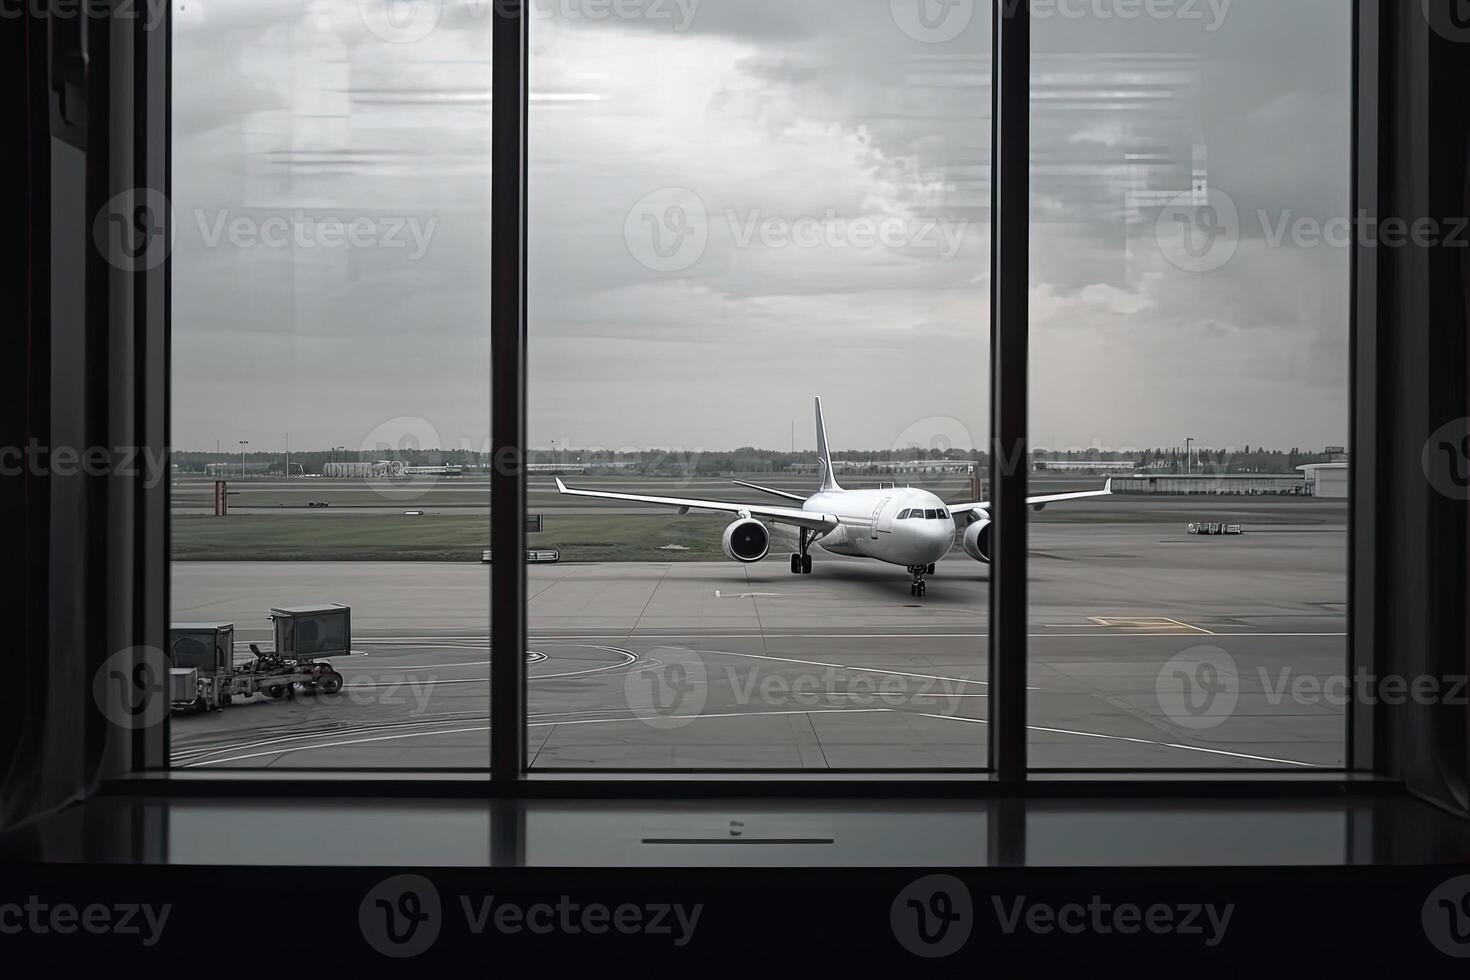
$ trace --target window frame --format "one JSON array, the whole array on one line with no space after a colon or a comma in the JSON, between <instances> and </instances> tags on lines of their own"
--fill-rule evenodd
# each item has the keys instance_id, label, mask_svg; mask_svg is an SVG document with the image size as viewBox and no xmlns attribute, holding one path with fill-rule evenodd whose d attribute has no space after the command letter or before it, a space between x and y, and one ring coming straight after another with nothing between
<instances>
[{"instance_id":1,"label":"window frame","mask_svg":"<svg viewBox=\"0 0 1470 980\"><path fill-rule=\"evenodd\" d=\"M531 770L528 763L526 669L529 617L525 561L494 561L490 578L490 768L426 774L391 769L295 773L249 769L202 772L169 769L169 724L134 735L133 789L163 780L171 793L212 792L222 785L253 792L375 794L405 786L449 795L576 798L603 794L612 786L620 796L676 799L706 796L984 795L1025 789L1032 793L1110 795L1132 782L1136 793L1237 796L1243 792L1338 793L1346 782L1359 785L1377 769L1374 709L1350 704L1345 714L1345 766L1306 772L1269 769L1030 769L1027 718L1027 466L1005 466L1006 460L1026 460L1029 417L1029 240L1031 15L1029 0L993 0L992 165L991 496L995 523L990 590L988 767L983 770L827 771L693 770ZM527 207L529 92L528 23L522 4L505 4L492 16L493 90L499 95L491 133L491 289L490 357L491 509L516 518L491 522L490 548L498 555L525 555L527 391ZM1352 214L1372 205L1377 177L1373 150L1378 136L1376 67L1379 0L1352 0ZM1372 639L1376 580L1368 546L1374 512L1372 474L1353 464L1349 505L1346 670L1378 666ZM1355 248L1350 281L1350 452L1372 451L1376 398L1369 358L1374 347L1376 284L1372 251ZM152 145L162 125L162 152L139 150L140 167L171 196L172 9L166 30L139 37L136 100L167 110L141 119ZM141 302L160 323L161 412L168 415L171 262L164 263ZM162 587L153 591L168 623L169 487L165 480L153 503L161 526L149 535Z\"/></svg>"}]
</instances>

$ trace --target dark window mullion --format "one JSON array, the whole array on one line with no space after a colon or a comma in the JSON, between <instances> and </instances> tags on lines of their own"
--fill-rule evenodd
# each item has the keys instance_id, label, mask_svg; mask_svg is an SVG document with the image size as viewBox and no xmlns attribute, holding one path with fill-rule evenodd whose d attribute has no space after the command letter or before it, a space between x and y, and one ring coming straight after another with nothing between
<instances>
[{"instance_id":1,"label":"dark window mullion","mask_svg":"<svg viewBox=\"0 0 1470 980\"><path fill-rule=\"evenodd\" d=\"M1030 0L997 0L994 7L992 168L991 343L991 463L993 546L990 592L989 664L989 756L992 772L1003 781L1025 781L1027 764L1026 692L1027 648L1026 534L1028 373Z\"/></svg>"},{"instance_id":2,"label":"dark window mullion","mask_svg":"<svg viewBox=\"0 0 1470 980\"><path fill-rule=\"evenodd\" d=\"M1349 342L1350 372L1350 478L1348 532L1347 676L1356 677L1360 669L1380 677L1373 641L1377 630L1374 598L1379 588L1376 578L1376 546L1371 519L1378 499L1378 469L1358 466L1358 460L1381 458L1376 429L1380 410L1377 398L1377 249L1356 249L1352 258ZM1354 3L1352 98L1352 169L1350 214L1378 214L1379 73L1378 56L1380 13L1378 0L1358 0ZM1380 761L1376 741L1379 731L1373 710L1364 710L1351 698L1345 709L1345 769L1371 773Z\"/></svg>"},{"instance_id":3,"label":"dark window mullion","mask_svg":"<svg viewBox=\"0 0 1470 980\"><path fill-rule=\"evenodd\" d=\"M499 5L493 20L491 195L492 311L491 334L491 550L491 778L499 783L520 780L525 769L527 606L524 451L526 431L526 307L525 248L527 72L524 4Z\"/></svg>"}]
</instances>

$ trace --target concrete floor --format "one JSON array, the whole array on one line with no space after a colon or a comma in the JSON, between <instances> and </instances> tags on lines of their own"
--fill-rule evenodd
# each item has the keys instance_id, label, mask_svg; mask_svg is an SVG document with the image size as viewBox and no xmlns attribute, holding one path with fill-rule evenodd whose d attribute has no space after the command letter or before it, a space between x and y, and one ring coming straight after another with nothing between
<instances>
[{"instance_id":1,"label":"concrete floor","mask_svg":"<svg viewBox=\"0 0 1470 980\"><path fill-rule=\"evenodd\" d=\"M904 570L817 553L814 575L790 576L782 553L763 563L577 564L531 567L530 752L537 768L845 769L980 768L985 762L988 569L955 552L939 569L924 600L910 598ZM1030 629L1032 765L1042 768L1304 768L1342 765L1344 726L1340 693L1327 681L1345 672L1345 529L1340 523L1282 524L1282 517L1304 512L1283 503L1250 501L1230 505L1260 528L1239 538L1190 538L1179 521L1033 525ZM176 766L447 768L488 766L488 567L470 564L176 563L173 619L233 621L239 641L268 639L270 606L334 600L353 607L354 645L367 655L338 662L348 685L336 698L252 699L218 713L173 718Z\"/></svg>"}]
</instances>

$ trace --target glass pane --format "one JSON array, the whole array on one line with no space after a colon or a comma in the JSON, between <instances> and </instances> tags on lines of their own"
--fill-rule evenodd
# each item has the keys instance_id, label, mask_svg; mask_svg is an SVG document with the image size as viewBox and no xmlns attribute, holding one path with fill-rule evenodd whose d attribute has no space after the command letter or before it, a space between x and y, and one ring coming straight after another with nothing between
<instances>
[{"instance_id":1,"label":"glass pane","mask_svg":"<svg viewBox=\"0 0 1470 980\"><path fill-rule=\"evenodd\" d=\"M430 768L488 766L488 481L485 468L488 428L490 17L436 19L428 5L370 3L262 4L253 0L182 0L174 5L173 170L176 221L173 272L173 612L176 651L194 651L194 675L177 680L181 704L172 724L174 766Z\"/></svg>"},{"instance_id":2,"label":"glass pane","mask_svg":"<svg viewBox=\"0 0 1470 980\"><path fill-rule=\"evenodd\" d=\"M1349 217L1351 4L1337 0L1240 0L1226 5L1147 4L1132 17L1108 16L1110 5L1035 19L1032 87L1031 466L1035 494L1095 490L1112 480L1113 496L1056 503L1032 517L1030 574L1031 765L1040 768L1265 768L1297 771L1344 764L1345 640L1350 239L1334 235Z\"/></svg>"},{"instance_id":3,"label":"glass pane","mask_svg":"<svg viewBox=\"0 0 1470 980\"><path fill-rule=\"evenodd\" d=\"M954 524L895 518L982 495L974 474L986 472L990 120L989 16L984 5L710 0L690 5L628 3L597 19L532 7L529 217L531 510L544 521L532 537L529 743L534 768L923 769L984 766L987 568L962 551ZM574 490L703 501L709 509L560 493L556 478ZM820 396L831 452L819 452L813 400ZM801 558L803 528L822 535Z\"/></svg>"}]
</instances>

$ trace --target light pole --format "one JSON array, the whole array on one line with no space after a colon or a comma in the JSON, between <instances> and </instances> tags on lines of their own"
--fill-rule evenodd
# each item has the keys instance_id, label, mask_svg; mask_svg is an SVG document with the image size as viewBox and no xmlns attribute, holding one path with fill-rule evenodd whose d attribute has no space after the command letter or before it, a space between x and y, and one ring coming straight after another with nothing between
<instances>
[{"instance_id":1,"label":"light pole","mask_svg":"<svg viewBox=\"0 0 1470 980\"><path fill-rule=\"evenodd\" d=\"M1186 437L1186 475L1192 474L1192 454L1191 447L1194 437Z\"/></svg>"},{"instance_id":2,"label":"light pole","mask_svg":"<svg viewBox=\"0 0 1470 980\"><path fill-rule=\"evenodd\" d=\"M246 451L244 447L247 447L249 443L248 440L240 440L238 444L241 448L240 452L241 464L240 476L243 478L245 475L245 468L246 464L245 460L246 456Z\"/></svg>"}]
</instances>

